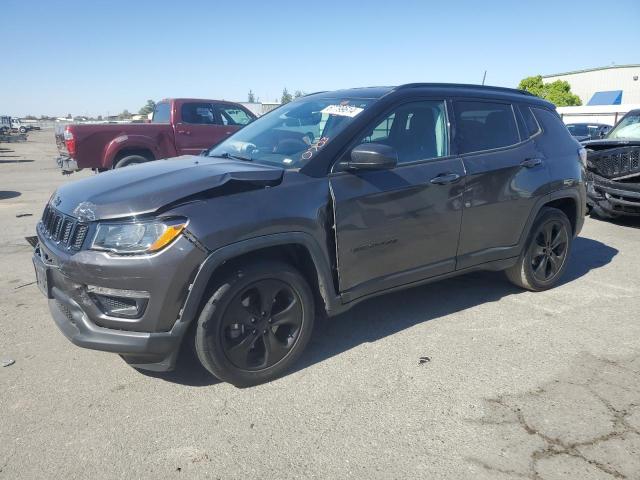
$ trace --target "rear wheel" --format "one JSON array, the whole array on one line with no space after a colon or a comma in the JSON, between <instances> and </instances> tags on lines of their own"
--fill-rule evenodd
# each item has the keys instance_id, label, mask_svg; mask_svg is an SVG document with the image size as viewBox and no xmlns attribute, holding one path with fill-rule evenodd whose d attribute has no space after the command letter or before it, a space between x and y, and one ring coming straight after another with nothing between
<instances>
[{"instance_id":1,"label":"rear wheel","mask_svg":"<svg viewBox=\"0 0 640 480\"><path fill-rule=\"evenodd\" d=\"M313 295L306 281L296 269L284 262L263 262L236 269L213 288L213 293L201 312L197 325L195 336L196 353L203 366L218 378L238 386L248 386L272 380L286 371L299 357L309 340L313 329L314 317Z\"/></svg>"},{"instance_id":2,"label":"rear wheel","mask_svg":"<svg viewBox=\"0 0 640 480\"><path fill-rule=\"evenodd\" d=\"M515 265L506 270L507 276L511 282L523 288L533 291L542 291L556 286L560 280L566 268L573 240L572 227L566 215L562 211L555 208L545 207L540 212L534 223L523 252Z\"/></svg>"},{"instance_id":3,"label":"rear wheel","mask_svg":"<svg viewBox=\"0 0 640 480\"><path fill-rule=\"evenodd\" d=\"M149 159L141 155L129 155L120 159L115 163L113 168L120 168L133 165L147 162Z\"/></svg>"}]
</instances>

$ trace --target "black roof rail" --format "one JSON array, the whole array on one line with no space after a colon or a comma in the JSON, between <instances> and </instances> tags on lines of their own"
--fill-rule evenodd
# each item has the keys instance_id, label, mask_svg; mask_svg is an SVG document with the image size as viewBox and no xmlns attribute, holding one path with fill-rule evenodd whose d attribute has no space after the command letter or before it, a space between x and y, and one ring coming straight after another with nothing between
<instances>
[{"instance_id":1,"label":"black roof rail","mask_svg":"<svg viewBox=\"0 0 640 480\"><path fill-rule=\"evenodd\" d=\"M410 83L397 86L395 90L424 87L445 87L477 89L483 89L501 92L526 95L535 97L535 95L524 90L505 87L493 86L486 85L466 84L442 83L428 83Z\"/></svg>"},{"instance_id":2,"label":"black roof rail","mask_svg":"<svg viewBox=\"0 0 640 480\"><path fill-rule=\"evenodd\" d=\"M309 93L305 93L302 97L306 97L312 95L323 93L324 93L328 92L326 90L324 91L318 91Z\"/></svg>"}]
</instances>

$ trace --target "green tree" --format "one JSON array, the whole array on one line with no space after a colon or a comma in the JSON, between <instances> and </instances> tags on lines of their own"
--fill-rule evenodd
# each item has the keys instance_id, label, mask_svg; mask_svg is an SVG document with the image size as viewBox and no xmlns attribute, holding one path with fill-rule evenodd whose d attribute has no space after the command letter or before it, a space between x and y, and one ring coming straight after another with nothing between
<instances>
[{"instance_id":1,"label":"green tree","mask_svg":"<svg viewBox=\"0 0 640 480\"><path fill-rule=\"evenodd\" d=\"M124 109L118 116L118 118L122 120L131 118L131 116L130 112L126 109Z\"/></svg>"},{"instance_id":2,"label":"green tree","mask_svg":"<svg viewBox=\"0 0 640 480\"><path fill-rule=\"evenodd\" d=\"M287 88L285 87L283 90L281 100L281 104L285 104L291 102L293 99L292 95L288 92Z\"/></svg>"},{"instance_id":3,"label":"green tree","mask_svg":"<svg viewBox=\"0 0 640 480\"><path fill-rule=\"evenodd\" d=\"M153 100L149 99L145 105L139 110L139 114L142 115L147 115L155 110L155 103Z\"/></svg>"},{"instance_id":4,"label":"green tree","mask_svg":"<svg viewBox=\"0 0 640 480\"><path fill-rule=\"evenodd\" d=\"M248 102L251 103L255 103L256 101L255 95L252 91L251 88L248 93Z\"/></svg>"},{"instance_id":5,"label":"green tree","mask_svg":"<svg viewBox=\"0 0 640 480\"><path fill-rule=\"evenodd\" d=\"M294 98L299 98L305 95L305 93L300 90L296 90L294 93Z\"/></svg>"},{"instance_id":6,"label":"green tree","mask_svg":"<svg viewBox=\"0 0 640 480\"><path fill-rule=\"evenodd\" d=\"M576 95L572 93L570 85L567 81L559 80L548 83L544 83L541 76L539 75L525 78L519 82L518 88L529 92L537 96L545 99L558 106L578 106L582 105L581 99Z\"/></svg>"}]
</instances>

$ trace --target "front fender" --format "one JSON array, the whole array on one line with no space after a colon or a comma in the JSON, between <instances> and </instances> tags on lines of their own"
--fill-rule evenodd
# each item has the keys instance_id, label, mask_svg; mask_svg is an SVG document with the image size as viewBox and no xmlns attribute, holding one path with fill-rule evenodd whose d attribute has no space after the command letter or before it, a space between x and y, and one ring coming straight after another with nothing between
<instances>
[{"instance_id":1,"label":"front fender","mask_svg":"<svg viewBox=\"0 0 640 480\"><path fill-rule=\"evenodd\" d=\"M329 264L316 240L310 234L303 232L288 232L260 236L237 242L220 248L210 253L200 266L193 282L189 288L189 292L178 322L190 323L195 319L210 280L217 270L226 262L241 255L264 248L288 245L298 245L303 247L308 251L316 269L319 290L324 302L328 314L339 311L341 304L334 288Z\"/></svg>"}]
</instances>

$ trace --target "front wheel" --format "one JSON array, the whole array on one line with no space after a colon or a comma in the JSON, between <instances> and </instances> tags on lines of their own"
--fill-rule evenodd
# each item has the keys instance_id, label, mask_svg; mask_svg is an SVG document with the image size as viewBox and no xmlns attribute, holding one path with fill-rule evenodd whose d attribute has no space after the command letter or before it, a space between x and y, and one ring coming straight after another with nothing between
<instances>
[{"instance_id":1,"label":"front wheel","mask_svg":"<svg viewBox=\"0 0 640 480\"><path fill-rule=\"evenodd\" d=\"M236 268L212 289L212 294L200 313L195 334L195 345L197 356L204 367L216 377L238 386L248 386L270 381L283 373L295 363L309 341L313 329L314 317L314 306L313 295L305 279L295 268L284 262L269 261Z\"/></svg>"},{"instance_id":2,"label":"front wheel","mask_svg":"<svg viewBox=\"0 0 640 480\"><path fill-rule=\"evenodd\" d=\"M512 283L531 291L540 291L552 288L558 284L566 268L571 249L573 238L572 227L565 213L558 209L545 206L540 212L533 225L523 251L515 265L506 270L506 275Z\"/></svg>"}]
</instances>

